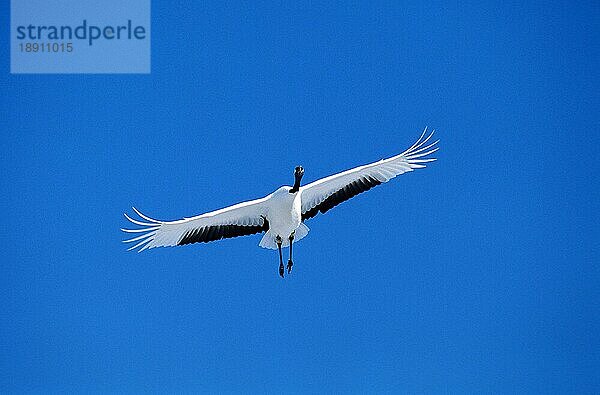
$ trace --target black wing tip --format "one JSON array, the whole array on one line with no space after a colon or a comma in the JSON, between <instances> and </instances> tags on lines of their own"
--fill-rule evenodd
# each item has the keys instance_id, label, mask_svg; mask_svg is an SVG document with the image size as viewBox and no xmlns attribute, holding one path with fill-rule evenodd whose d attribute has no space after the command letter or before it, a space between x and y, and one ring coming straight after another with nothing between
<instances>
[{"instance_id":1,"label":"black wing tip","mask_svg":"<svg viewBox=\"0 0 600 395\"><path fill-rule=\"evenodd\" d=\"M369 176L364 176L348 184L334 193L319 204L302 214L302 221L315 217L319 212L323 214L330 210L341 203L382 183L381 181Z\"/></svg>"},{"instance_id":2,"label":"black wing tip","mask_svg":"<svg viewBox=\"0 0 600 395\"><path fill-rule=\"evenodd\" d=\"M198 243L206 243L223 239L250 235L267 231L269 228L269 223L265 218L262 225L235 225L229 224L209 226L200 228L193 229L185 233L178 242L177 245L182 245Z\"/></svg>"}]
</instances>

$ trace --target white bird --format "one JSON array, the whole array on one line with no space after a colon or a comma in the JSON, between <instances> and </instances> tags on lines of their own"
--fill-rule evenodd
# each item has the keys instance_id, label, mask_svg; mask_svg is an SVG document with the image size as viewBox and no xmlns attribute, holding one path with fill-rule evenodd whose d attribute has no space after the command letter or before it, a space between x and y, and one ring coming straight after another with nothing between
<instances>
[{"instance_id":1,"label":"white bird","mask_svg":"<svg viewBox=\"0 0 600 395\"><path fill-rule=\"evenodd\" d=\"M155 247L174 246L210 241L265 232L259 244L260 247L279 250L279 273L282 278L284 274L282 247L290 247L287 269L289 274L292 269L292 242L301 240L308 234L309 228L303 223L318 214L326 212L338 204L406 172L425 167L424 163L430 162L436 159L426 157L439 149L436 145L440 140L426 145L433 135L433 132L425 138L426 128L420 138L405 152L387 159L361 166L324 178L303 186L300 185L304 170L300 165L295 168L295 182L293 186L283 186L266 197L241 203L197 216L174 221L160 221L144 215L134 207L133 209L145 222L134 219L124 214L129 221L143 227L138 229L120 229L128 233L142 233L136 237L123 241L127 243L138 242L128 250L139 248L139 252Z\"/></svg>"}]
</instances>

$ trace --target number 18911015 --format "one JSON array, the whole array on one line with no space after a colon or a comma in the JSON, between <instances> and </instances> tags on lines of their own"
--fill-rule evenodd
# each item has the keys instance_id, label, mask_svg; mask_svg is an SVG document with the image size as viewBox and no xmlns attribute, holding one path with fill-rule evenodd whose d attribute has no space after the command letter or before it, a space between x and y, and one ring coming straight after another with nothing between
<instances>
[{"instance_id":1,"label":"number 18911015","mask_svg":"<svg viewBox=\"0 0 600 395\"><path fill-rule=\"evenodd\" d=\"M19 43L19 48L21 52L34 53L43 52L56 53L60 53L64 52L68 53L73 52L73 46L71 42L67 43L62 42L60 43L45 43L29 42L27 43Z\"/></svg>"}]
</instances>

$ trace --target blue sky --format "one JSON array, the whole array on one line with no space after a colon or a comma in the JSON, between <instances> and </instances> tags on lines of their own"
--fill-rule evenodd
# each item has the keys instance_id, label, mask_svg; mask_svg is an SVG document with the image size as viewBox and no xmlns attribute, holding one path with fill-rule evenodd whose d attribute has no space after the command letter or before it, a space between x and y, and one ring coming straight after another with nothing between
<instances>
[{"instance_id":1,"label":"blue sky","mask_svg":"<svg viewBox=\"0 0 600 395\"><path fill-rule=\"evenodd\" d=\"M1 393L217 391L223 392L588 393L600 391L598 228L599 215L598 112L600 6L595 2L470 3L463 4L407 2L372 5L264 5L152 1L152 73L148 75L9 75L9 44L0 46L0 125L3 135L0 156L2 267L0 317L0 389ZM310 235L296 245L294 274L281 281L277 273L277 254L257 247L260 235L203 245L128 253L122 243L123 212L133 205L159 219L177 219L268 194L282 184L291 184L294 165L303 164L307 181L401 152L415 140L426 125L436 129L441 140L438 161L423 170L402 176L309 221ZM8 43L8 4L2 3L2 38Z\"/></svg>"}]
</instances>

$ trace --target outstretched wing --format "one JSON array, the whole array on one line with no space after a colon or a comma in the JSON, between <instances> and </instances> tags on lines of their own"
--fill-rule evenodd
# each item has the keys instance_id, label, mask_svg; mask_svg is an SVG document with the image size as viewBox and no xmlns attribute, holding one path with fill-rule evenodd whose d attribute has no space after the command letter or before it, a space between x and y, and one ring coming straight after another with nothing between
<instances>
[{"instance_id":1,"label":"outstretched wing","mask_svg":"<svg viewBox=\"0 0 600 395\"><path fill-rule=\"evenodd\" d=\"M120 229L128 233L143 233L136 237L123 241L127 243L135 243L129 250L140 248L138 252L154 247L182 245L200 242L206 242L258 233L269 230L269 224L265 217L265 202L267 198L245 202L194 217L175 221L160 221L144 215L134 207L133 209L145 222L136 220L125 214L124 215L130 222L143 227L138 229Z\"/></svg>"},{"instance_id":2,"label":"outstretched wing","mask_svg":"<svg viewBox=\"0 0 600 395\"><path fill-rule=\"evenodd\" d=\"M434 161L435 158L425 158L439 149L436 145L440 140L426 145L433 135L434 131L425 138L426 128L420 138L408 150L396 156L373 163L351 169L316 181L301 188L302 210L302 220L313 218L319 212L324 213L339 204L355 196L408 171L425 167L424 163Z\"/></svg>"}]
</instances>

